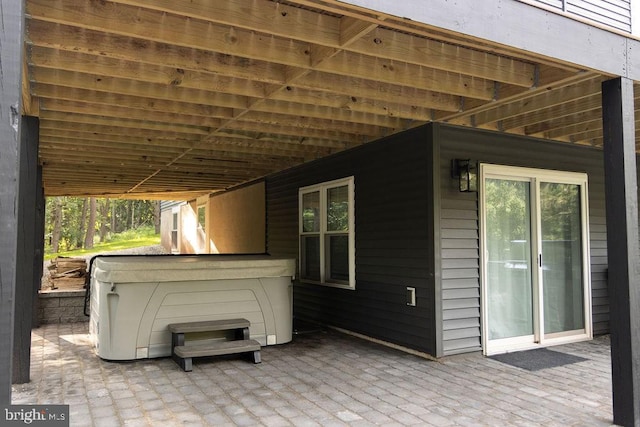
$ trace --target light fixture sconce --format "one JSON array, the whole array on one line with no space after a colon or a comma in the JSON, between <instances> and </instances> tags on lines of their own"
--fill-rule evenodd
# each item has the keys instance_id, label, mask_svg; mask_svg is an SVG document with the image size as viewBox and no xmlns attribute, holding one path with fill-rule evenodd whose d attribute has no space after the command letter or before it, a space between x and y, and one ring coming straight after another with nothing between
<instances>
[{"instance_id":1,"label":"light fixture sconce","mask_svg":"<svg viewBox=\"0 0 640 427\"><path fill-rule=\"evenodd\" d=\"M458 179L459 187L459 192L477 192L477 164L473 161L469 159L452 159L452 177Z\"/></svg>"}]
</instances>

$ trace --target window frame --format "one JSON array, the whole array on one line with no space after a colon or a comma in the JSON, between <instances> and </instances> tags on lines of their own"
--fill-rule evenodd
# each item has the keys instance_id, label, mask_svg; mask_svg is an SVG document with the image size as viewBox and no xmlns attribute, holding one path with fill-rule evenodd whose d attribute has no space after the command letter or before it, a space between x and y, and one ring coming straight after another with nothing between
<instances>
[{"instance_id":1,"label":"window frame","mask_svg":"<svg viewBox=\"0 0 640 427\"><path fill-rule=\"evenodd\" d=\"M320 183L299 188L298 195L299 206L298 213L298 238L300 282L352 290L355 290L355 189L354 176ZM348 231L344 232L328 230L327 221L327 193L330 189L347 186L348 217L347 222ZM330 236L346 235L348 239L348 267L349 275L348 280L333 280L329 277L330 258L328 254L328 248L327 241ZM319 251L320 281L302 277L304 269L303 263L304 257L302 239L310 236L318 236ZM318 231L303 231L303 201L304 195L319 192L319 206L320 226Z\"/></svg>"},{"instance_id":2,"label":"window frame","mask_svg":"<svg viewBox=\"0 0 640 427\"><path fill-rule=\"evenodd\" d=\"M182 246L183 218L182 216L185 203L180 204L172 207L171 212L172 216L171 245L171 254L179 254ZM175 237L175 247L174 244L174 235ZM174 223L174 219L176 220Z\"/></svg>"}]
</instances>

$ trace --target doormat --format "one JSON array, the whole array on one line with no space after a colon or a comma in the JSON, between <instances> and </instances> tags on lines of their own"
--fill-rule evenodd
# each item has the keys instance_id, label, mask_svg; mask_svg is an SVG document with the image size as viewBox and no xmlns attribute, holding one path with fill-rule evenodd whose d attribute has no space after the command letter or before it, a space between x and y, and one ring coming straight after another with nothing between
<instances>
[{"instance_id":1,"label":"doormat","mask_svg":"<svg viewBox=\"0 0 640 427\"><path fill-rule=\"evenodd\" d=\"M588 359L543 348L525 351L514 352L491 356L489 357L494 360L530 371L536 371L549 368L557 367L588 360Z\"/></svg>"}]
</instances>

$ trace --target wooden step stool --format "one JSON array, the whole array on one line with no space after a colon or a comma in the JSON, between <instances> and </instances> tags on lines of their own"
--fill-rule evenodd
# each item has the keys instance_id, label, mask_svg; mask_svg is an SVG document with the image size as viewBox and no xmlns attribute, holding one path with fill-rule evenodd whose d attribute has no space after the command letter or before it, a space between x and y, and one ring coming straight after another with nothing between
<instances>
[{"instance_id":1,"label":"wooden step stool","mask_svg":"<svg viewBox=\"0 0 640 427\"><path fill-rule=\"evenodd\" d=\"M245 318L231 319L168 324L168 328L172 335L172 359L186 372L192 371L192 358L242 353L252 353L254 363L261 363L260 348L260 342L249 338L249 330L250 322ZM185 342L185 333L219 331L234 330L234 340L208 342L204 344L190 343Z\"/></svg>"}]
</instances>

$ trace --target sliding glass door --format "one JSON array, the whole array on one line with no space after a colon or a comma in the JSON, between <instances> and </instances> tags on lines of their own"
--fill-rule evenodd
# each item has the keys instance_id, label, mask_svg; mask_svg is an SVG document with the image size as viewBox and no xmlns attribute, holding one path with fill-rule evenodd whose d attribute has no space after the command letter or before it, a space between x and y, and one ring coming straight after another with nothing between
<instances>
[{"instance_id":1,"label":"sliding glass door","mask_svg":"<svg viewBox=\"0 0 640 427\"><path fill-rule=\"evenodd\" d=\"M516 350L587 338L591 337L590 322L590 304L587 226L587 176L582 174L488 165L481 165L481 230L483 346L487 354Z\"/></svg>"}]
</instances>

